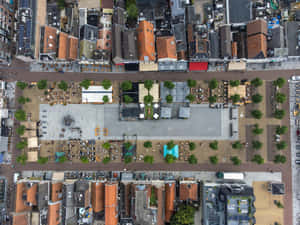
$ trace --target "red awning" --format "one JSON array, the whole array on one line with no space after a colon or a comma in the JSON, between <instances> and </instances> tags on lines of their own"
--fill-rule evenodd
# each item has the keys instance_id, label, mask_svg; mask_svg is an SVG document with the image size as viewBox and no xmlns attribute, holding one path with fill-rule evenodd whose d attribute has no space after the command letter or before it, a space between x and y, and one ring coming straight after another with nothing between
<instances>
[{"instance_id":1,"label":"red awning","mask_svg":"<svg viewBox=\"0 0 300 225\"><path fill-rule=\"evenodd\" d=\"M189 70L192 71L207 71L208 67L208 62L190 62L189 65Z\"/></svg>"}]
</instances>

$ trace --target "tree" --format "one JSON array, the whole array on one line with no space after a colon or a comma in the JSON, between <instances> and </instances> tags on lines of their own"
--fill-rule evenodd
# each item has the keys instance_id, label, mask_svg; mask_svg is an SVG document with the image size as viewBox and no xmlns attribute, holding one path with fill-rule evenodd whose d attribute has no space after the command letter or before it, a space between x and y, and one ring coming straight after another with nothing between
<instances>
[{"instance_id":1,"label":"tree","mask_svg":"<svg viewBox=\"0 0 300 225\"><path fill-rule=\"evenodd\" d=\"M252 148L256 150L257 150L261 149L263 145L262 142L258 141L259 140L256 140L252 141Z\"/></svg>"},{"instance_id":2,"label":"tree","mask_svg":"<svg viewBox=\"0 0 300 225\"><path fill-rule=\"evenodd\" d=\"M103 96L102 100L104 103L108 103L109 102L109 98L106 94L105 96Z\"/></svg>"},{"instance_id":3,"label":"tree","mask_svg":"<svg viewBox=\"0 0 300 225\"><path fill-rule=\"evenodd\" d=\"M238 166L239 164L240 166L242 161L236 156L232 156L234 157L231 157L231 160L233 164Z\"/></svg>"},{"instance_id":4,"label":"tree","mask_svg":"<svg viewBox=\"0 0 300 225\"><path fill-rule=\"evenodd\" d=\"M170 164L174 163L176 159L173 155L169 154L167 154L165 158L166 162L169 164Z\"/></svg>"},{"instance_id":5,"label":"tree","mask_svg":"<svg viewBox=\"0 0 300 225\"><path fill-rule=\"evenodd\" d=\"M236 94L235 94L230 97L230 98L234 104L238 103L240 100L240 95Z\"/></svg>"},{"instance_id":6,"label":"tree","mask_svg":"<svg viewBox=\"0 0 300 225\"><path fill-rule=\"evenodd\" d=\"M240 80L231 80L230 82L230 86L235 87L239 86L240 84Z\"/></svg>"},{"instance_id":7,"label":"tree","mask_svg":"<svg viewBox=\"0 0 300 225\"><path fill-rule=\"evenodd\" d=\"M23 155L19 155L16 159L17 162L23 165L25 165L27 160L27 155L25 154L21 154Z\"/></svg>"},{"instance_id":8,"label":"tree","mask_svg":"<svg viewBox=\"0 0 300 225\"><path fill-rule=\"evenodd\" d=\"M132 161L132 157L130 156L125 156L124 159L124 163L127 164L131 163Z\"/></svg>"},{"instance_id":9,"label":"tree","mask_svg":"<svg viewBox=\"0 0 300 225\"><path fill-rule=\"evenodd\" d=\"M210 156L209 159L212 164L216 165L218 162L218 158L215 154L215 156Z\"/></svg>"},{"instance_id":10,"label":"tree","mask_svg":"<svg viewBox=\"0 0 300 225\"><path fill-rule=\"evenodd\" d=\"M166 98L166 102L170 104L171 103L173 102L173 98L172 95L167 95Z\"/></svg>"},{"instance_id":11,"label":"tree","mask_svg":"<svg viewBox=\"0 0 300 225\"><path fill-rule=\"evenodd\" d=\"M289 129L285 126L277 126L276 129L276 134L281 135L285 134L288 130Z\"/></svg>"},{"instance_id":12,"label":"tree","mask_svg":"<svg viewBox=\"0 0 300 225\"><path fill-rule=\"evenodd\" d=\"M211 142L209 145L210 148L214 150L218 150L218 141L214 140L216 141Z\"/></svg>"},{"instance_id":13,"label":"tree","mask_svg":"<svg viewBox=\"0 0 300 225\"><path fill-rule=\"evenodd\" d=\"M167 149L170 150L174 148L175 146L174 141L169 141L167 144Z\"/></svg>"},{"instance_id":14,"label":"tree","mask_svg":"<svg viewBox=\"0 0 300 225\"><path fill-rule=\"evenodd\" d=\"M259 128L259 125L257 124L255 124L253 130L252 128L252 132L254 135L258 135L263 133L263 128Z\"/></svg>"},{"instance_id":15,"label":"tree","mask_svg":"<svg viewBox=\"0 0 300 225\"><path fill-rule=\"evenodd\" d=\"M111 146L112 145L108 142L106 142L102 144L102 147L107 150L109 150Z\"/></svg>"},{"instance_id":16,"label":"tree","mask_svg":"<svg viewBox=\"0 0 300 225\"><path fill-rule=\"evenodd\" d=\"M240 141L235 141L237 142L232 143L232 148L235 149L241 149L243 146Z\"/></svg>"},{"instance_id":17,"label":"tree","mask_svg":"<svg viewBox=\"0 0 300 225\"><path fill-rule=\"evenodd\" d=\"M153 164L154 160L154 157L149 155L146 155L144 158L144 162L146 163Z\"/></svg>"},{"instance_id":18,"label":"tree","mask_svg":"<svg viewBox=\"0 0 300 225\"><path fill-rule=\"evenodd\" d=\"M174 89L175 85L173 82L169 81L165 81L164 83L164 87L165 87L171 90L172 89Z\"/></svg>"},{"instance_id":19,"label":"tree","mask_svg":"<svg viewBox=\"0 0 300 225\"><path fill-rule=\"evenodd\" d=\"M149 91L153 86L153 82L154 84L153 80L146 80L144 83L144 87Z\"/></svg>"},{"instance_id":20,"label":"tree","mask_svg":"<svg viewBox=\"0 0 300 225\"><path fill-rule=\"evenodd\" d=\"M278 86L276 87L282 88L286 82L284 78L281 77L279 78L273 82L273 85Z\"/></svg>"},{"instance_id":21,"label":"tree","mask_svg":"<svg viewBox=\"0 0 300 225\"><path fill-rule=\"evenodd\" d=\"M145 104L149 104L153 102L153 98L154 99L152 95L148 94L149 95L144 96L144 102Z\"/></svg>"},{"instance_id":22,"label":"tree","mask_svg":"<svg viewBox=\"0 0 300 225\"><path fill-rule=\"evenodd\" d=\"M264 164L264 158L260 157L262 156L257 154L255 155L254 156L251 161L256 163L260 165L260 164Z\"/></svg>"},{"instance_id":23,"label":"tree","mask_svg":"<svg viewBox=\"0 0 300 225\"><path fill-rule=\"evenodd\" d=\"M259 110L253 110L252 109L251 114L255 119L261 119L263 115L261 111Z\"/></svg>"},{"instance_id":24,"label":"tree","mask_svg":"<svg viewBox=\"0 0 300 225\"><path fill-rule=\"evenodd\" d=\"M276 96L275 98L278 103L284 103L286 100L286 95L282 93L278 92L277 91Z\"/></svg>"},{"instance_id":25,"label":"tree","mask_svg":"<svg viewBox=\"0 0 300 225\"><path fill-rule=\"evenodd\" d=\"M40 164L46 164L48 161L48 157L39 157L37 162Z\"/></svg>"},{"instance_id":26,"label":"tree","mask_svg":"<svg viewBox=\"0 0 300 225\"><path fill-rule=\"evenodd\" d=\"M253 103L257 103L255 104L262 102L263 98L262 95L261 95L257 93L257 94L252 95L252 99Z\"/></svg>"},{"instance_id":27,"label":"tree","mask_svg":"<svg viewBox=\"0 0 300 225\"><path fill-rule=\"evenodd\" d=\"M101 84L105 90L111 89L110 88L112 85L111 81L107 79L104 79L101 83Z\"/></svg>"},{"instance_id":28,"label":"tree","mask_svg":"<svg viewBox=\"0 0 300 225\"><path fill-rule=\"evenodd\" d=\"M260 78L256 77L258 78L253 78L255 79L251 80L251 85L255 87L258 87L262 85L263 83L263 82Z\"/></svg>"},{"instance_id":29,"label":"tree","mask_svg":"<svg viewBox=\"0 0 300 225\"><path fill-rule=\"evenodd\" d=\"M37 82L37 85L38 89L42 90L47 88L47 80L41 80Z\"/></svg>"},{"instance_id":30,"label":"tree","mask_svg":"<svg viewBox=\"0 0 300 225\"><path fill-rule=\"evenodd\" d=\"M196 144L194 142L190 142L189 145L189 149L192 151L196 149Z\"/></svg>"},{"instance_id":31,"label":"tree","mask_svg":"<svg viewBox=\"0 0 300 225\"><path fill-rule=\"evenodd\" d=\"M151 141L147 141L145 142L144 143L144 147L147 148L152 148L152 142Z\"/></svg>"},{"instance_id":32,"label":"tree","mask_svg":"<svg viewBox=\"0 0 300 225\"><path fill-rule=\"evenodd\" d=\"M23 125L22 125L17 128L16 129L16 133L20 136L22 136L25 132L26 127Z\"/></svg>"},{"instance_id":33,"label":"tree","mask_svg":"<svg viewBox=\"0 0 300 225\"><path fill-rule=\"evenodd\" d=\"M89 163L89 161L88 157L84 156L83 155L80 159L82 163Z\"/></svg>"},{"instance_id":34,"label":"tree","mask_svg":"<svg viewBox=\"0 0 300 225\"><path fill-rule=\"evenodd\" d=\"M123 98L125 104L128 104L133 102L133 98L128 95L124 95Z\"/></svg>"},{"instance_id":35,"label":"tree","mask_svg":"<svg viewBox=\"0 0 300 225\"><path fill-rule=\"evenodd\" d=\"M189 205L185 205L186 204L179 206L178 212L177 210L172 216L170 221L170 225L192 225L194 224L194 220L195 208Z\"/></svg>"},{"instance_id":36,"label":"tree","mask_svg":"<svg viewBox=\"0 0 300 225\"><path fill-rule=\"evenodd\" d=\"M274 163L279 164L277 163L281 163L284 164L286 161L286 157L283 155L278 155L280 154L276 155L275 154Z\"/></svg>"},{"instance_id":37,"label":"tree","mask_svg":"<svg viewBox=\"0 0 300 225\"><path fill-rule=\"evenodd\" d=\"M188 78L187 83L190 88L196 87L197 83L196 80L189 79Z\"/></svg>"},{"instance_id":38,"label":"tree","mask_svg":"<svg viewBox=\"0 0 300 225\"><path fill-rule=\"evenodd\" d=\"M283 150L287 148L287 143L285 141L281 141L276 144L276 148L279 150Z\"/></svg>"},{"instance_id":39,"label":"tree","mask_svg":"<svg viewBox=\"0 0 300 225\"><path fill-rule=\"evenodd\" d=\"M18 103L20 104L24 104L28 101L27 100L24 96L20 96L18 99ZM28 99L29 99L29 98L28 97Z\"/></svg>"},{"instance_id":40,"label":"tree","mask_svg":"<svg viewBox=\"0 0 300 225\"><path fill-rule=\"evenodd\" d=\"M210 89L216 89L218 86L218 81L214 78L209 81L209 85L208 85Z\"/></svg>"},{"instance_id":41,"label":"tree","mask_svg":"<svg viewBox=\"0 0 300 225\"><path fill-rule=\"evenodd\" d=\"M138 16L138 9L136 5L137 4L130 4L126 9L128 16L129 19L136 20Z\"/></svg>"},{"instance_id":42,"label":"tree","mask_svg":"<svg viewBox=\"0 0 300 225\"><path fill-rule=\"evenodd\" d=\"M25 148L25 146L26 148L28 144L26 140L22 141L21 141L16 144L16 148L19 150L21 150Z\"/></svg>"},{"instance_id":43,"label":"tree","mask_svg":"<svg viewBox=\"0 0 300 225\"><path fill-rule=\"evenodd\" d=\"M26 115L25 111L24 111L20 109L16 111L15 114L15 119L19 121L25 121L26 119Z\"/></svg>"},{"instance_id":44,"label":"tree","mask_svg":"<svg viewBox=\"0 0 300 225\"><path fill-rule=\"evenodd\" d=\"M274 200L274 204L279 208L284 208L284 205L279 201L278 200Z\"/></svg>"},{"instance_id":45,"label":"tree","mask_svg":"<svg viewBox=\"0 0 300 225\"><path fill-rule=\"evenodd\" d=\"M59 9L62 10L64 9L66 5L65 0L57 0L57 4Z\"/></svg>"},{"instance_id":46,"label":"tree","mask_svg":"<svg viewBox=\"0 0 300 225\"><path fill-rule=\"evenodd\" d=\"M189 164L197 164L198 161L195 155L193 154L189 156L188 160Z\"/></svg>"},{"instance_id":47,"label":"tree","mask_svg":"<svg viewBox=\"0 0 300 225\"><path fill-rule=\"evenodd\" d=\"M128 141L123 144L123 145L126 150L130 150L130 149L132 145L133 144L129 141Z\"/></svg>"},{"instance_id":48,"label":"tree","mask_svg":"<svg viewBox=\"0 0 300 225\"><path fill-rule=\"evenodd\" d=\"M283 118L285 115L285 111L282 109L276 109L274 113L274 117L277 119L283 119Z\"/></svg>"},{"instance_id":49,"label":"tree","mask_svg":"<svg viewBox=\"0 0 300 225\"><path fill-rule=\"evenodd\" d=\"M19 81L16 83L16 86L22 90L23 90L28 86L27 83Z\"/></svg>"},{"instance_id":50,"label":"tree","mask_svg":"<svg viewBox=\"0 0 300 225\"><path fill-rule=\"evenodd\" d=\"M217 102L217 96L215 95L211 95L213 96L209 96L208 100L210 104L213 104Z\"/></svg>"},{"instance_id":51,"label":"tree","mask_svg":"<svg viewBox=\"0 0 300 225\"><path fill-rule=\"evenodd\" d=\"M196 95L190 94L186 96L186 99L190 101L191 102L195 101L196 97L194 96Z\"/></svg>"},{"instance_id":52,"label":"tree","mask_svg":"<svg viewBox=\"0 0 300 225\"><path fill-rule=\"evenodd\" d=\"M63 163L67 161L67 157L65 155L60 157L59 158L59 163Z\"/></svg>"},{"instance_id":53,"label":"tree","mask_svg":"<svg viewBox=\"0 0 300 225\"><path fill-rule=\"evenodd\" d=\"M110 162L110 157L104 157L102 161L103 164L106 164Z\"/></svg>"},{"instance_id":54,"label":"tree","mask_svg":"<svg viewBox=\"0 0 300 225\"><path fill-rule=\"evenodd\" d=\"M121 88L123 91L128 91L132 89L132 82L130 81L124 81L123 83L122 81Z\"/></svg>"},{"instance_id":55,"label":"tree","mask_svg":"<svg viewBox=\"0 0 300 225\"><path fill-rule=\"evenodd\" d=\"M68 87L68 86L67 82L63 81L62 81L58 84L58 88L62 90L67 91Z\"/></svg>"},{"instance_id":56,"label":"tree","mask_svg":"<svg viewBox=\"0 0 300 225\"><path fill-rule=\"evenodd\" d=\"M91 81L88 79L83 80L81 83L80 81L80 85L79 83L80 87L85 88L83 89L88 89L91 84Z\"/></svg>"}]
</instances>

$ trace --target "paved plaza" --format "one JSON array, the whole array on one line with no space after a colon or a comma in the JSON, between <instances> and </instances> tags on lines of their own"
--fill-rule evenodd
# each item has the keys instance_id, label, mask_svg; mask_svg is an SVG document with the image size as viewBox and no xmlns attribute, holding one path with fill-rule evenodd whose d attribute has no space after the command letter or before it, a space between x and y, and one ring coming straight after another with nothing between
<instances>
[{"instance_id":1,"label":"paved plaza","mask_svg":"<svg viewBox=\"0 0 300 225\"><path fill-rule=\"evenodd\" d=\"M123 139L123 134L133 139L135 135L141 140L234 140L238 140L238 119L230 120L230 108L224 109L210 109L207 104L191 105L191 117L188 119L156 120L134 121L119 121L119 105L115 104L100 105L84 104L70 104L66 106L58 105L51 106L46 104L40 104L40 110L41 130L42 140L67 140L72 139L95 140L105 139L108 140L118 140ZM237 109L233 109L232 114L238 114ZM236 132L231 133L230 128L236 129ZM69 125L65 124L67 118ZM105 136L104 128L107 132Z\"/></svg>"}]
</instances>

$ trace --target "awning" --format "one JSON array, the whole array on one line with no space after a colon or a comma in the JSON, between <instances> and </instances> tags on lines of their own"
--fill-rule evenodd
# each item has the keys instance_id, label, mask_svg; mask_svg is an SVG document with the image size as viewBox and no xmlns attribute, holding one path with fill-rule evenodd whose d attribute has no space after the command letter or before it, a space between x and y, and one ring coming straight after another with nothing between
<instances>
[{"instance_id":1,"label":"awning","mask_svg":"<svg viewBox=\"0 0 300 225\"><path fill-rule=\"evenodd\" d=\"M192 71L207 71L208 67L208 62L190 62L189 65L189 70Z\"/></svg>"}]
</instances>

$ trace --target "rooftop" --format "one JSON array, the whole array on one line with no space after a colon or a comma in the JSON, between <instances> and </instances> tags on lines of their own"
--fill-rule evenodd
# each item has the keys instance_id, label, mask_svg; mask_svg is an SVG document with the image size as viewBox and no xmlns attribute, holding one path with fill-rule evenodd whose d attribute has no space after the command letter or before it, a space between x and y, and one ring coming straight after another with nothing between
<instances>
[{"instance_id":1,"label":"rooftop","mask_svg":"<svg viewBox=\"0 0 300 225\"><path fill-rule=\"evenodd\" d=\"M252 1L250 0L230 0L228 1L229 5L229 22L232 23L246 23L251 20L252 16Z\"/></svg>"},{"instance_id":2,"label":"rooftop","mask_svg":"<svg viewBox=\"0 0 300 225\"><path fill-rule=\"evenodd\" d=\"M156 43L157 49L158 61L165 60L177 60L176 44L174 36L164 36L162 37L157 37Z\"/></svg>"},{"instance_id":3,"label":"rooftop","mask_svg":"<svg viewBox=\"0 0 300 225\"><path fill-rule=\"evenodd\" d=\"M139 24L137 31L138 35L138 42L139 60L142 61L156 61L155 44L154 31L154 27L152 23L148 21L141 21Z\"/></svg>"}]
</instances>

